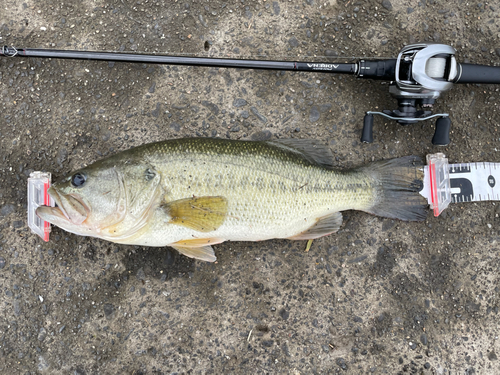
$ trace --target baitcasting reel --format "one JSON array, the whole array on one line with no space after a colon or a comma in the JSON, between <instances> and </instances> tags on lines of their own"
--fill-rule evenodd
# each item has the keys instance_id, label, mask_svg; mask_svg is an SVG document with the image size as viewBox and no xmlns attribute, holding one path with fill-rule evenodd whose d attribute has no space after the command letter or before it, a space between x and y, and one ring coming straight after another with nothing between
<instances>
[{"instance_id":1,"label":"baitcasting reel","mask_svg":"<svg viewBox=\"0 0 500 375\"><path fill-rule=\"evenodd\" d=\"M402 125L407 125L437 117L435 132L432 141L433 145L445 146L449 144L450 119L448 113L432 114L431 108L442 92L449 90L456 83L498 83L500 72L498 67L485 66L470 64L458 64L455 58L455 49L448 45L419 43L407 46L401 50L395 63L394 80L390 82L389 92L398 102L398 109L379 112L368 111L365 115L361 141L367 143L373 142L373 115L380 115L396 121Z\"/></svg>"},{"instance_id":2,"label":"baitcasting reel","mask_svg":"<svg viewBox=\"0 0 500 375\"><path fill-rule=\"evenodd\" d=\"M431 108L441 93L450 89L457 77L459 67L455 58L455 49L448 45L420 43L407 46L401 50L396 61L395 72L395 80L390 83L389 92L398 102L398 110L385 110L381 112L366 111L361 141L368 143L373 142L373 115L380 115L404 125L407 125L437 117L435 133L431 143L435 145L448 145L450 141L449 136L450 124L449 113L432 114Z\"/></svg>"}]
</instances>

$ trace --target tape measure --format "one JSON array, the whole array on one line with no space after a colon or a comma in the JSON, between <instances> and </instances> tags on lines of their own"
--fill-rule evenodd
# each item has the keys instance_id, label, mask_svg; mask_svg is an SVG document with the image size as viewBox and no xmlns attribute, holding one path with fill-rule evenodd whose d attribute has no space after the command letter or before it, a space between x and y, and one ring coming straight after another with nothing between
<instances>
[{"instance_id":1,"label":"tape measure","mask_svg":"<svg viewBox=\"0 0 500 375\"><path fill-rule=\"evenodd\" d=\"M450 164L444 154L439 153L435 154L427 155L427 160L428 164L424 170L424 186L420 193L423 196L427 198L435 216L437 216L451 203L471 202L500 200L500 163L482 162Z\"/></svg>"}]
</instances>

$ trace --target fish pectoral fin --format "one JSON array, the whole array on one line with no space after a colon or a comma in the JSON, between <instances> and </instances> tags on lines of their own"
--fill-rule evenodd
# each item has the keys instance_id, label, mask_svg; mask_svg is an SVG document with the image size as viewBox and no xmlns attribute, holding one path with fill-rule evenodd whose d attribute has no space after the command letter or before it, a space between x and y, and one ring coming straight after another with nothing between
<instances>
[{"instance_id":1,"label":"fish pectoral fin","mask_svg":"<svg viewBox=\"0 0 500 375\"><path fill-rule=\"evenodd\" d=\"M225 219L227 215L228 206L227 199L221 196L202 196L182 199L166 203L162 206L166 212L171 218L168 223L183 226L201 232L210 232L218 229Z\"/></svg>"},{"instance_id":2,"label":"fish pectoral fin","mask_svg":"<svg viewBox=\"0 0 500 375\"><path fill-rule=\"evenodd\" d=\"M306 230L300 233L288 238L294 240L310 240L318 238L337 232L342 224L342 215L339 211L331 214L318 218L314 224Z\"/></svg>"}]
</instances>

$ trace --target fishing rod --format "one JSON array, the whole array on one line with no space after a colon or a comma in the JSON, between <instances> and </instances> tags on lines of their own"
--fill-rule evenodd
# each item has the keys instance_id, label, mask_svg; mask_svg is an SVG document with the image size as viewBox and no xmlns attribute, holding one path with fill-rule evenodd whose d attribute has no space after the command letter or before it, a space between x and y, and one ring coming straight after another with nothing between
<instances>
[{"instance_id":1,"label":"fishing rod","mask_svg":"<svg viewBox=\"0 0 500 375\"><path fill-rule=\"evenodd\" d=\"M361 141L365 143L373 143L374 114L396 121L403 126L431 119L437 117L434 135L432 141L433 145L446 146L450 141L449 134L451 122L448 113L432 114L432 108L441 93L450 90L455 83L500 84L500 67L462 63L457 62L455 56L456 51L453 47L443 44L419 43L405 46L400 52L397 58L372 60L359 59L356 63L344 63L304 62L195 57L108 52L18 48L5 46L0 49L0 56L11 57L24 57L96 60L139 63L234 68L312 72L323 73L350 74L358 78L390 81L389 92L398 102L398 108L394 110L384 110L380 112L369 111L365 112Z\"/></svg>"}]
</instances>

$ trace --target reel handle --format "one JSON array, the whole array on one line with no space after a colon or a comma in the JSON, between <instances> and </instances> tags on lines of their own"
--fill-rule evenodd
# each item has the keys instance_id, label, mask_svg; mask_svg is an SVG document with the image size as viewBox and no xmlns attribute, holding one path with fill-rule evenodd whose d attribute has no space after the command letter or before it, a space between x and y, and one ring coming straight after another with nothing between
<instances>
[{"instance_id":1,"label":"reel handle","mask_svg":"<svg viewBox=\"0 0 500 375\"><path fill-rule=\"evenodd\" d=\"M451 121L449 117L440 117L436 122L436 126L434 135L432 140L432 144L438 146L446 146L450 143L450 139L449 134Z\"/></svg>"},{"instance_id":2,"label":"reel handle","mask_svg":"<svg viewBox=\"0 0 500 375\"><path fill-rule=\"evenodd\" d=\"M364 117L364 121L361 139L361 142L366 143L373 143L373 126L374 118L373 114L366 114Z\"/></svg>"}]
</instances>

